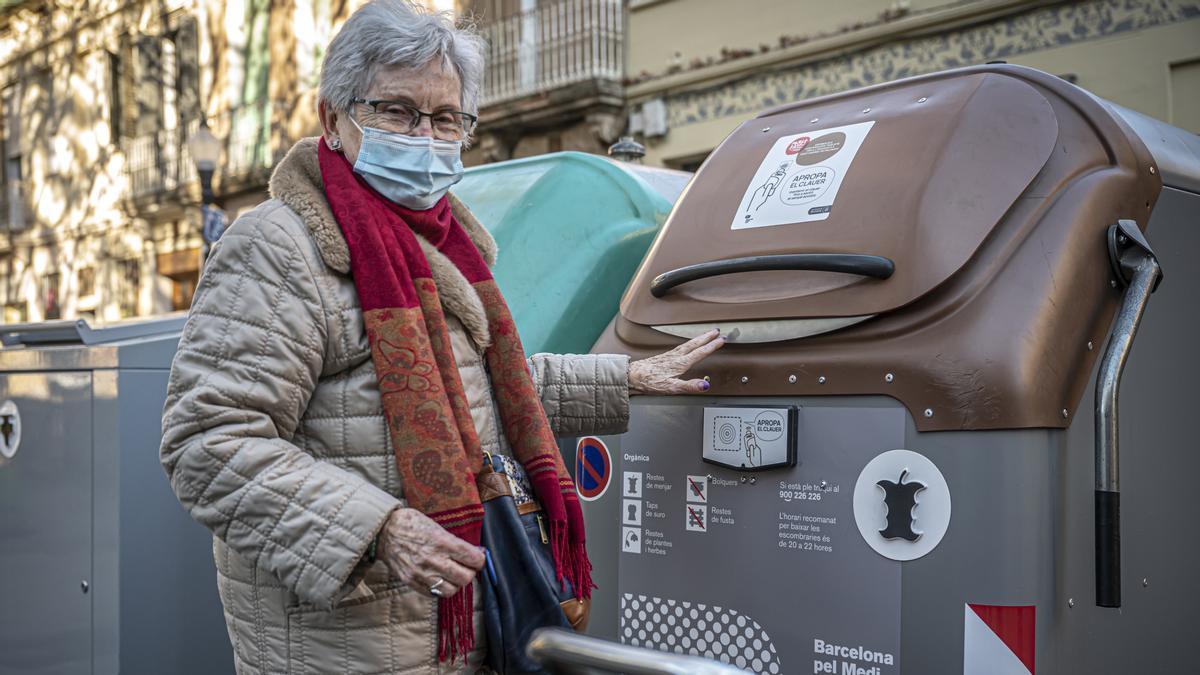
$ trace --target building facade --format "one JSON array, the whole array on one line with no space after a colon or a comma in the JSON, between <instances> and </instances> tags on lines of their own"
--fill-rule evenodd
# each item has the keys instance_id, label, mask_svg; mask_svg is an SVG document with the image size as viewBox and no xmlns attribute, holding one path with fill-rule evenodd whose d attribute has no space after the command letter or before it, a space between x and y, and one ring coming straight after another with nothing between
<instances>
[{"instance_id":1,"label":"building facade","mask_svg":"<svg viewBox=\"0 0 1200 675\"><path fill-rule=\"evenodd\" d=\"M836 4L779 0L734 3L717 0L630 0L626 100L630 112L629 125L647 147L646 163L693 170L737 125L774 106L890 80L952 68L1001 60L1058 74L1104 98L1195 132L1200 132L1200 2L1193 0L1084 0L1076 2L1037 2L1006 0L847 0Z\"/></svg>"},{"instance_id":2,"label":"building facade","mask_svg":"<svg viewBox=\"0 0 1200 675\"><path fill-rule=\"evenodd\" d=\"M188 308L202 265L200 186L187 143L203 120L223 146L213 190L229 220L264 199L270 170L297 139L318 133L316 90L323 51L341 23L363 0L82 0L9 0L0 4L0 182L0 302L5 323L78 318L109 321ZM426 6L467 16L488 39L491 53L482 101L485 123L465 161L470 164L563 149L602 152L626 123L622 97L624 8L621 0L473 0L427 0Z\"/></svg>"},{"instance_id":3,"label":"building facade","mask_svg":"<svg viewBox=\"0 0 1200 675\"><path fill-rule=\"evenodd\" d=\"M271 167L298 138L317 133L316 89L323 50L342 21L361 3L320 0L88 0L72 3L55 0L8 1L0 9L0 181L0 296L4 323L78 318L106 321L186 309L198 280L203 248L200 186L187 143L203 119L223 146L214 181L216 199L230 219L264 199Z\"/></svg>"},{"instance_id":4,"label":"building facade","mask_svg":"<svg viewBox=\"0 0 1200 675\"><path fill-rule=\"evenodd\" d=\"M489 45L485 85L480 104L480 123L473 146L463 158L470 165L567 150L602 154L617 138L626 124L623 93L625 76L627 11L625 0L470 0L459 3L457 10L477 27Z\"/></svg>"},{"instance_id":5,"label":"building facade","mask_svg":"<svg viewBox=\"0 0 1200 675\"><path fill-rule=\"evenodd\" d=\"M200 190L187 143L203 118L223 147L213 187L230 220L265 198L270 170L297 138L318 133L316 89L324 47L360 0L79 0L0 0L0 320L7 323L81 317L109 321L188 308L202 262ZM1082 0L1070 3L1017 0L849 0L834 4L787 0L432 0L431 7L456 10L488 39L489 56L476 139L463 158L468 165L564 150L601 153L624 132L633 132L647 147L646 163L693 170L738 124L773 106L910 75L996 60L1024 64L1061 75L1108 99L1193 131L1200 131L1200 0Z\"/></svg>"}]
</instances>

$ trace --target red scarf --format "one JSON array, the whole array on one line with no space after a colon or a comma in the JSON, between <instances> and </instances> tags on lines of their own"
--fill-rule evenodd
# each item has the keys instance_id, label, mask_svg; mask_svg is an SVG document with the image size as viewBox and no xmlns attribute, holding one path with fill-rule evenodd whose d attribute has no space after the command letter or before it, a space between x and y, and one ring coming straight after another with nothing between
<instances>
[{"instance_id":1,"label":"red scarf","mask_svg":"<svg viewBox=\"0 0 1200 675\"><path fill-rule=\"evenodd\" d=\"M513 319L482 256L453 214L447 197L425 212L406 209L383 198L354 175L350 163L321 140L318 151L325 195L348 244L356 290L359 296L390 435L408 503L471 545L480 545L483 509L474 479L482 467L482 451L451 346L447 325L431 270L414 234L419 234L452 261L477 292L485 310L492 341L485 353L503 430L517 460L522 463L549 521L558 581L569 580L580 598L590 597L593 586L585 546L584 523L575 488L563 462L532 379ZM474 649L472 586L467 586L453 596L439 601L439 660L451 660Z\"/></svg>"}]
</instances>

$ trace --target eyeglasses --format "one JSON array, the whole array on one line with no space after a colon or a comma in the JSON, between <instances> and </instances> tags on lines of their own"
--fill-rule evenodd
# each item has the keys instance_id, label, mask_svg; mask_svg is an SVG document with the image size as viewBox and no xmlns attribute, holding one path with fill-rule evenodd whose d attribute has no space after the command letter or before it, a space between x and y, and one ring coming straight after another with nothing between
<instances>
[{"instance_id":1,"label":"eyeglasses","mask_svg":"<svg viewBox=\"0 0 1200 675\"><path fill-rule=\"evenodd\" d=\"M418 127L423 117L428 117L435 135L438 139L455 141L465 139L473 129L478 117L462 111L445 110L431 113L422 111L415 107L404 102L385 100L369 100L355 97L351 102L368 106L377 117L376 124L388 130L408 134Z\"/></svg>"}]
</instances>

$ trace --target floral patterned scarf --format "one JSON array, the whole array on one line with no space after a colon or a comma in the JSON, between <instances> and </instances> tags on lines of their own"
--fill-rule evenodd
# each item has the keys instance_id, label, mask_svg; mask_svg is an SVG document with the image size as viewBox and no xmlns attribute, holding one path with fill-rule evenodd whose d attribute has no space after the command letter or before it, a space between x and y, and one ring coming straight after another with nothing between
<instances>
[{"instance_id":1,"label":"floral patterned scarf","mask_svg":"<svg viewBox=\"0 0 1200 675\"><path fill-rule=\"evenodd\" d=\"M418 233L452 261L477 292L485 309L492 342L485 352L503 430L517 460L521 462L549 521L558 581L568 580L581 598L590 597L593 586L585 546L584 523L575 488L563 462L533 382L511 314L482 256L454 217L447 197L427 211L408 210L388 201L360 180L345 157L329 149L322 139L318 152L325 195L348 244L356 290L359 296L390 435L407 502L471 545L480 545L483 511L474 476L482 469L482 453L452 349L446 321L431 270L414 233ZM472 586L439 601L439 660L451 660L474 649Z\"/></svg>"}]
</instances>

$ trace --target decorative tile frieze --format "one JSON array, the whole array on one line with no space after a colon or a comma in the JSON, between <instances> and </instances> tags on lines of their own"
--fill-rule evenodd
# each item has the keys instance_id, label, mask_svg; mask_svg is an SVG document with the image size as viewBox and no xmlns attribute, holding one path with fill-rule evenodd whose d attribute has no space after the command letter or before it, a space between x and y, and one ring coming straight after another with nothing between
<instances>
[{"instance_id":1,"label":"decorative tile frieze","mask_svg":"<svg viewBox=\"0 0 1200 675\"><path fill-rule=\"evenodd\" d=\"M1004 60L1023 54L1199 18L1200 2L1193 0L1091 0L1038 9L962 30L894 42L854 53L804 64L794 68L750 75L743 79L707 89L688 91L666 97L669 126L676 127L723 117L757 112L774 106L897 79L996 60Z\"/></svg>"}]
</instances>

